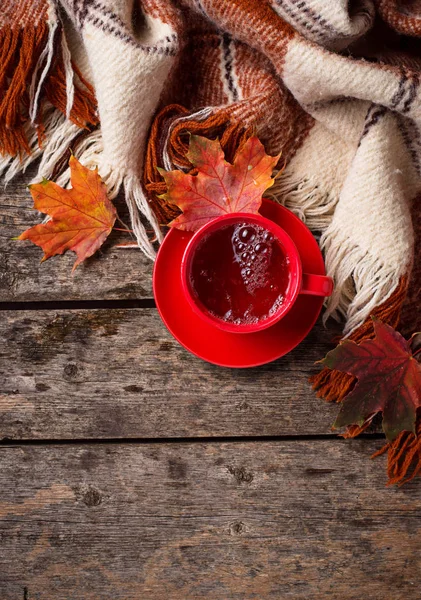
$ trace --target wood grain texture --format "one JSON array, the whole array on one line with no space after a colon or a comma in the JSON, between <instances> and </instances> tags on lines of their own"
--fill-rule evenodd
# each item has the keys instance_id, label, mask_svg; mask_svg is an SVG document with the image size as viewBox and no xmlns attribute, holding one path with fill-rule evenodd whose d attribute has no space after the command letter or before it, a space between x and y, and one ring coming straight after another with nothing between
<instances>
[{"instance_id":1,"label":"wood grain texture","mask_svg":"<svg viewBox=\"0 0 421 600\"><path fill-rule=\"evenodd\" d=\"M143 437L173 437L328 434L337 412L337 407L316 398L308 381L309 375L318 369L314 362L323 357L330 348L331 330L327 331L319 324L297 349L282 359L256 369L238 370L217 367L204 362L185 351L166 330L155 309L115 309L111 310L25 311L2 311L0 326L0 410L0 438L29 439L59 439Z\"/></svg>"},{"instance_id":2,"label":"wood grain texture","mask_svg":"<svg viewBox=\"0 0 421 600\"><path fill-rule=\"evenodd\" d=\"M401 489L385 488L383 467L366 456L378 448L380 441L318 441L273 443L128 444L0 447L0 596L2 600L20 600L25 598L41 600L235 600L362 600L419 600L419 577L421 566L421 501L416 481Z\"/></svg>"},{"instance_id":3,"label":"wood grain texture","mask_svg":"<svg viewBox=\"0 0 421 600\"><path fill-rule=\"evenodd\" d=\"M136 249L118 249L113 246L124 241L130 241L130 235L113 232L97 254L78 267L72 276L71 272L75 257L74 253L70 252L63 256L54 257L41 265L42 250L29 242L16 241L11 239L42 220L42 215L32 209L33 201L25 186L30 180L29 176L11 182L6 189L0 192L0 302L64 300L135 299L153 297L151 284L152 262ZM119 199L116 203L120 215L125 218L124 200Z\"/></svg>"}]
</instances>

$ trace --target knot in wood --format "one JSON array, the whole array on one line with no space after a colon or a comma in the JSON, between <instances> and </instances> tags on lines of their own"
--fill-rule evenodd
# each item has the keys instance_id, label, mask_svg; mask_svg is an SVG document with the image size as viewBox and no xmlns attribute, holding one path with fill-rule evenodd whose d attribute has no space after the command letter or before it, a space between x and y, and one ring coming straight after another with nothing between
<instances>
[{"instance_id":1,"label":"knot in wood","mask_svg":"<svg viewBox=\"0 0 421 600\"><path fill-rule=\"evenodd\" d=\"M238 521L230 524L229 529L231 535L240 535L244 533L245 533L246 529L245 525L242 521Z\"/></svg>"},{"instance_id":2,"label":"knot in wood","mask_svg":"<svg viewBox=\"0 0 421 600\"><path fill-rule=\"evenodd\" d=\"M253 475L251 472L247 472L243 467L238 468L232 467L228 467L228 469L229 473L233 475L238 483L240 484L245 483L251 483L253 480Z\"/></svg>"},{"instance_id":3,"label":"knot in wood","mask_svg":"<svg viewBox=\"0 0 421 600\"><path fill-rule=\"evenodd\" d=\"M99 506L102 502L102 496L101 492L97 489L91 486L86 487L84 485L83 488L79 489L80 499L86 506L90 507Z\"/></svg>"},{"instance_id":4,"label":"knot in wood","mask_svg":"<svg viewBox=\"0 0 421 600\"><path fill-rule=\"evenodd\" d=\"M73 363L68 363L70 364L65 365L64 369L64 373L66 377L70 378L74 378L77 374L78 373L78 369L77 365Z\"/></svg>"}]
</instances>

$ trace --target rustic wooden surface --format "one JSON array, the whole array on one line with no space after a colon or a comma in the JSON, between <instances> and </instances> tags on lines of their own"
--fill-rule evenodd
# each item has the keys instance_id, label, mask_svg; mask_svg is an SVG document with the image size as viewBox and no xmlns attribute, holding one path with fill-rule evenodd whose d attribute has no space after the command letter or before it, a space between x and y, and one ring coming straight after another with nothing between
<instances>
[{"instance_id":1,"label":"rustic wooden surface","mask_svg":"<svg viewBox=\"0 0 421 600\"><path fill-rule=\"evenodd\" d=\"M318 326L301 346L285 358L253 370L237 370L217 367L192 356L174 340L163 325L155 309L62 310L47 310L35 311L5 311L1 313L0 336L8 342L0 350L1 361L0 370L0 438L33 439L47 439L167 437L328 434L337 412L336 407L321 401L312 393L308 378L311 371L318 371L312 364L325 353L331 333Z\"/></svg>"},{"instance_id":2,"label":"rustic wooden surface","mask_svg":"<svg viewBox=\"0 0 421 600\"><path fill-rule=\"evenodd\" d=\"M1 448L0 490L1 546L0 570L3 581L2 600L14 600L26 597L30 599L139 600L156 599L187 600L200 598L274 600L289 598L304 600L351 599L395 600L419 597L419 576L421 568L421 536L419 489L416 482L404 489L385 489L381 465L367 461L367 454L378 448L380 442L321 440L245 443L121 444L116 445L20 446Z\"/></svg>"},{"instance_id":3,"label":"rustic wooden surface","mask_svg":"<svg viewBox=\"0 0 421 600\"><path fill-rule=\"evenodd\" d=\"M370 455L384 443L379 433L367 434L363 439L344 441L330 431L338 407L316 399L307 379L318 368L313 365L330 347L330 339L339 329L324 330L319 323L302 345L288 356L262 368L246 370L220 369L191 356L174 341L161 323L151 299L151 266L137 251L116 249L117 236L107 243L101 253L70 275L73 255L55 258L39 266L41 250L10 239L40 218L30 209L31 201L21 181L9 186L0 200L0 600L320 600L331 599L420 600L420 482L416 480L401 489L385 488L385 457L370 461Z\"/></svg>"}]
</instances>

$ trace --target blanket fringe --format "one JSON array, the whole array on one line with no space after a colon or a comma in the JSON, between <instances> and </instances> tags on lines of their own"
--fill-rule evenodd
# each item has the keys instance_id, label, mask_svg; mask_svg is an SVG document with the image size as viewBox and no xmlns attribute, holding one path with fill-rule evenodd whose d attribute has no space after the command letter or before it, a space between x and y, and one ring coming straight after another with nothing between
<instances>
[{"instance_id":1,"label":"blanket fringe","mask_svg":"<svg viewBox=\"0 0 421 600\"><path fill-rule=\"evenodd\" d=\"M33 71L31 84L29 90L30 105L29 106L29 116L32 123L35 123L39 112L40 97L43 84L50 70L53 59L56 33L58 27L58 23L57 19L49 19L47 23L48 29L47 39L43 49L36 62Z\"/></svg>"},{"instance_id":2,"label":"blanket fringe","mask_svg":"<svg viewBox=\"0 0 421 600\"><path fill-rule=\"evenodd\" d=\"M386 306L389 302L394 303L392 297L398 288L402 275L392 268L388 268L380 261L357 246L353 246L350 240L344 237L339 227L335 225L328 228L322 236L320 243L321 247L325 254L327 273L335 282L334 292L327 302L327 308L323 317L324 323L330 316L339 321L344 316L346 321L344 332L345 337L349 337L351 333L363 325L371 314L375 314L375 310L379 305Z\"/></svg>"},{"instance_id":3,"label":"blanket fringe","mask_svg":"<svg viewBox=\"0 0 421 600\"><path fill-rule=\"evenodd\" d=\"M109 198L114 199L118 194L121 189L124 189L126 203L129 211L131 226L138 245L145 255L152 260L155 260L156 253L152 242L149 238L142 220L142 215L151 224L157 241L161 242L163 238L159 223L148 202L143 190L141 182L137 175L120 171L118 169L105 166L101 163L100 155L95 152L95 147L99 147L102 143L97 138L95 141L87 139L85 143L86 148L82 154L81 161L85 166L91 167L98 166L99 172L106 186ZM89 163L86 159L90 154L93 160Z\"/></svg>"},{"instance_id":4,"label":"blanket fringe","mask_svg":"<svg viewBox=\"0 0 421 600\"><path fill-rule=\"evenodd\" d=\"M139 246L146 255L153 260L155 259L155 251L149 239L146 231L140 217L140 213L144 215L152 226L156 236L157 241L161 242L163 238L160 228L155 216L152 212L147 199L144 194L142 186L138 178L127 174L123 179L126 200L129 210L133 231Z\"/></svg>"},{"instance_id":5,"label":"blanket fringe","mask_svg":"<svg viewBox=\"0 0 421 600\"><path fill-rule=\"evenodd\" d=\"M418 417L416 428L416 436L413 432L402 431L399 435L393 442L386 443L381 449L372 455L372 459L380 456L387 452L388 466L387 464L388 485L396 484L400 486L418 476L421 472L421 421Z\"/></svg>"},{"instance_id":6,"label":"blanket fringe","mask_svg":"<svg viewBox=\"0 0 421 600\"><path fill-rule=\"evenodd\" d=\"M65 111L66 118L70 120L72 108L73 108L75 92L74 77L74 70L72 62L71 53L67 43L65 32L63 31L61 42L61 48L63 60L63 65L65 74L66 92L66 113ZM87 115L85 120L89 120L89 116ZM92 95L94 90L91 90Z\"/></svg>"},{"instance_id":7,"label":"blanket fringe","mask_svg":"<svg viewBox=\"0 0 421 600\"><path fill-rule=\"evenodd\" d=\"M290 210L304 222L313 231L320 232L325 230L329 226L339 197L331 192L324 191L315 181L310 178L300 179L293 173L287 167L281 175L277 174L274 185L265 192L265 196L281 204Z\"/></svg>"},{"instance_id":8,"label":"blanket fringe","mask_svg":"<svg viewBox=\"0 0 421 600\"><path fill-rule=\"evenodd\" d=\"M21 114L29 109L29 87L34 65L38 60L48 40L48 24L42 20L37 26L29 25L23 29L14 29L4 26L0 31L0 95L2 99L0 103L0 151L11 156L21 155L25 152L30 153L30 148L25 133L25 123L28 118Z\"/></svg>"},{"instance_id":9,"label":"blanket fringe","mask_svg":"<svg viewBox=\"0 0 421 600\"><path fill-rule=\"evenodd\" d=\"M38 132L29 121L24 126L24 131L30 152L21 156L0 155L0 176L3 175L5 187L16 175L24 173L31 163L42 155L42 164L53 155L54 158L57 154L55 147L60 139L62 146L68 146L73 136L77 134L80 130L77 126L67 121L62 113L52 106L48 106L44 114L44 135L43 148L39 143L39 137ZM47 178L49 174L48 170L42 170Z\"/></svg>"},{"instance_id":10,"label":"blanket fringe","mask_svg":"<svg viewBox=\"0 0 421 600\"><path fill-rule=\"evenodd\" d=\"M38 170L38 178L55 179L54 175L57 164L64 154L68 162L69 156L69 148L71 148L75 139L80 135L81 131L77 126L63 117L57 127L51 131L47 142L42 150L42 155Z\"/></svg>"},{"instance_id":11,"label":"blanket fringe","mask_svg":"<svg viewBox=\"0 0 421 600\"><path fill-rule=\"evenodd\" d=\"M62 36L62 47L58 52L56 59L52 66L49 76L44 86L45 97L51 104L55 106L65 115L69 113L69 119L80 128L85 128L89 129L99 124L99 119L95 94L93 86L85 79L77 65L72 60L69 65L68 59L63 53L62 49L67 47L67 43Z\"/></svg>"},{"instance_id":12,"label":"blanket fringe","mask_svg":"<svg viewBox=\"0 0 421 600\"><path fill-rule=\"evenodd\" d=\"M100 163L103 150L103 146L101 133L99 129L90 130L81 130L74 125L70 126L69 122L67 122L68 126L67 135L58 131L56 136L52 136L49 144L45 149L42 155L42 159L39 166L37 177L38 181L44 177L53 180L62 187L67 187L70 183L70 170L68 165L70 153L73 153L83 165L92 168L98 167ZM115 197L116 193L111 197Z\"/></svg>"},{"instance_id":13,"label":"blanket fringe","mask_svg":"<svg viewBox=\"0 0 421 600\"><path fill-rule=\"evenodd\" d=\"M0 153L12 157L18 156L22 158L34 151L33 138L33 129L38 137L38 144L42 143L49 111L43 109L46 101L69 117L72 122L79 127L93 126L98 123L94 90L71 61L62 26L53 13L48 20L42 19L36 24L28 23L25 27L4 25L0 30ZM35 127L29 127L32 122Z\"/></svg>"}]
</instances>

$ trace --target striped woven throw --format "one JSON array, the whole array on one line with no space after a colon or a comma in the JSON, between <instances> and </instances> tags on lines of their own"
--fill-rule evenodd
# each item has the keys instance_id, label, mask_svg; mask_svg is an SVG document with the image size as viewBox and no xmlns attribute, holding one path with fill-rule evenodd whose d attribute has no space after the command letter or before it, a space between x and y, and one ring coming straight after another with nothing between
<instances>
[{"instance_id":1,"label":"striped woven throw","mask_svg":"<svg viewBox=\"0 0 421 600\"><path fill-rule=\"evenodd\" d=\"M314 231L320 233L328 274L334 278L335 290L326 307L325 318L344 319L344 335L358 341L373 335L370 314L406 332L421 327L419 306L421 298L421 1L413 0L2 0L0 15L0 170L6 182L40 156L38 175L65 185L70 181L67 166L69 147L85 166L97 166L112 198L123 189L138 244L147 255L154 257L154 249L144 227L145 218L161 240L160 224L172 217L171 210L159 197L165 187L156 167L190 169L186 156L189 131L219 138L229 159L251 134L257 134L270 154L282 153L280 167L286 167L269 194L297 214ZM314 385L328 400L341 400L353 384L352 377L325 369L315 378ZM402 434L389 450L392 468L397 468L393 458L403 443L414 450L412 434ZM421 465L421 447L411 453ZM405 476L405 468L398 467L398 476Z\"/></svg>"}]
</instances>

